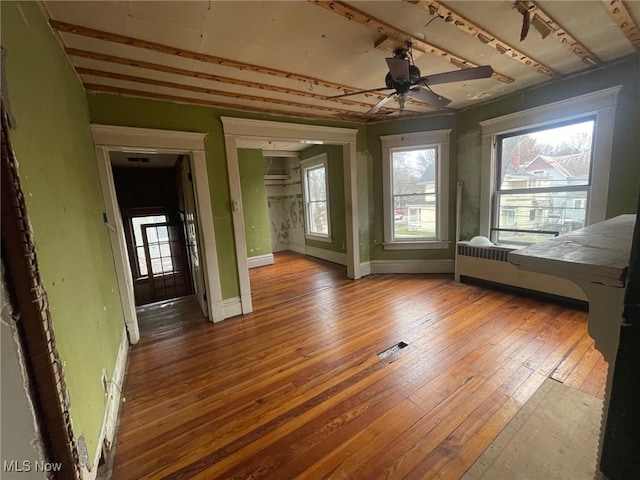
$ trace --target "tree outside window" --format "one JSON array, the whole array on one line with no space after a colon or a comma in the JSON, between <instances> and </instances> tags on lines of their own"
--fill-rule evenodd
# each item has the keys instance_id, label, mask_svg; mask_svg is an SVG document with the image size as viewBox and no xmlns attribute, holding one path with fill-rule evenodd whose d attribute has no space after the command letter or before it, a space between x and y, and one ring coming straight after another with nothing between
<instances>
[{"instance_id":1,"label":"tree outside window","mask_svg":"<svg viewBox=\"0 0 640 480\"><path fill-rule=\"evenodd\" d=\"M497 136L497 187L494 198L494 219L493 240L499 243L528 244L544 240L554 235L566 233L586 226L587 208L591 183L592 149L595 121L592 117Z\"/></svg>"},{"instance_id":2,"label":"tree outside window","mask_svg":"<svg viewBox=\"0 0 640 480\"><path fill-rule=\"evenodd\" d=\"M328 179L328 165L326 153L307 160L302 161L301 165L305 211L305 230L307 238L313 238L324 241L330 241L330 211L328 199L329 188Z\"/></svg>"},{"instance_id":3,"label":"tree outside window","mask_svg":"<svg viewBox=\"0 0 640 480\"><path fill-rule=\"evenodd\" d=\"M419 239L437 239L437 147L422 148L392 152L392 188L394 219L393 240Z\"/></svg>"}]
</instances>

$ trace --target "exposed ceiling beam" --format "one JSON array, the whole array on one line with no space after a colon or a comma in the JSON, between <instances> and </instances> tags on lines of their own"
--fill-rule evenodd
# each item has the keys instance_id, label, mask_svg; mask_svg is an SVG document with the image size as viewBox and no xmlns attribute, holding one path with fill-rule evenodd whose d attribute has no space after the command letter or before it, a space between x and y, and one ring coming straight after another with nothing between
<instances>
[{"instance_id":1,"label":"exposed ceiling beam","mask_svg":"<svg viewBox=\"0 0 640 480\"><path fill-rule=\"evenodd\" d=\"M90 83L83 83L84 88L88 91L95 92L103 92L131 96L148 98L166 100L181 103L195 104L211 106L221 109L229 109L295 117L326 119L333 119L340 118L351 121L360 121L362 122L368 120L361 114L354 113L352 116L320 115L309 113L294 112L277 110L244 105L232 104L209 100L140 90Z\"/></svg>"},{"instance_id":2,"label":"exposed ceiling beam","mask_svg":"<svg viewBox=\"0 0 640 480\"><path fill-rule=\"evenodd\" d=\"M582 44L538 5L535 1L522 0L516 2L516 7L521 11L528 11L531 16L531 23L541 34L544 38L549 34L582 60L585 64L593 66L603 63L601 59L591 52L587 47Z\"/></svg>"},{"instance_id":3,"label":"exposed ceiling beam","mask_svg":"<svg viewBox=\"0 0 640 480\"><path fill-rule=\"evenodd\" d=\"M234 60L196 52L167 45L103 31L50 19L49 24L58 31L125 45L198 61L237 69L299 81L308 85L317 86L340 90L356 91L358 88L343 85L308 76L262 66L241 62Z\"/></svg>"},{"instance_id":4,"label":"exposed ceiling beam","mask_svg":"<svg viewBox=\"0 0 640 480\"><path fill-rule=\"evenodd\" d=\"M412 35L349 5L343 2L339 1L309 0L310 2L373 30L392 39L401 41L405 44L411 41L413 49L426 53L430 53L447 60L459 68L470 68L479 66L479 65L432 44L426 42ZM512 83L514 79L495 71L491 78L507 83Z\"/></svg>"},{"instance_id":5,"label":"exposed ceiling beam","mask_svg":"<svg viewBox=\"0 0 640 480\"><path fill-rule=\"evenodd\" d=\"M503 40L498 38L492 33L476 24L467 18L453 10L443 2L431 0L405 0L428 11L431 16L435 15L441 17L445 22L453 25L462 31L476 38L485 44L493 48L499 52L530 67L535 68L538 72L553 78L558 78L560 74L548 66L529 56Z\"/></svg>"},{"instance_id":6,"label":"exposed ceiling beam","mask_svg":"<svg viewBox=\"0 0 640 480\"><path fill-rule=\"evenodd\" d=\"M347 115L358 114L359 112L332 107L313 104L308 104L284 100L224 91L160 80L105 71L80 67L76 67L76 71L81 75L85 75L144 84L188 91L196 93L234 98L237 99L282 105L290 107L311 109Z\"/></svg>"},{"instance_id":7,"label":"exposed ceiling beam","mask_svg":"<svg viewBox=\"0 0 640 480\"><path fill-rule=\"evenodd\" d=\"M622 0L602 0L611 15L617 24L621 29L627 38L636 49L640 49L640 29L636 23Z\"/></svg>"},{"instance_id":8,"label":"exposed ceiling beam","mask_svg":"<svg viewBox=\"0 0 640 480\"><path fill-rule=\"evenodd\" d=\"M136 60L112 55L108 55L79 49L69 48L65 48L65 52L71 56L134 67L140 69L145 69L189 77L246 87L286 94L288 94L349 105L371 108L373 104L353 100L341 99L330 99L328 101L326 96L306 90L298 90L254 82L248 83L242 80L223 76L183 69L171 66ZM371 96L383 98L379 94Z\"/></svg>"}]
</instances>

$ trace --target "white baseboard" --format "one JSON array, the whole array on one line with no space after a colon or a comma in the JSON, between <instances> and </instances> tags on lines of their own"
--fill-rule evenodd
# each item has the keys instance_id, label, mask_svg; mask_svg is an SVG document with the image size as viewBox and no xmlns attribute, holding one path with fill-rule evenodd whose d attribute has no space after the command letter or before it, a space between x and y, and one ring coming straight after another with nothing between
<instances>
[{"instance_id":1,"label":"white baseboard","mask_svg":"<svg viewBox=\"0 0 640 480\"><path fill-rule=\"evenodd\" d=\"M360 273L361 277L367 276L371 274L371 261L367 262L360 263Z\"/></svg>"},{"instance_id":2,"label":"white baseboard","mask_svg":"<svg viewBox=\"0 0 640 480\"><path fill-rule=\"evenodd\" d=\"M307 255L306 254L306 245L299 243L294 242L290 242L287 247L288 250L298 253Z\"/></svg>"},{"instance_id":3,"label":"white baseboard","mask_svg":"<svg viewBox=\"0 0 640 480\"><path fill-rule=\"evenodd\" d=\"M114 440L122 397L121 393L123 388L123 383L126 370L129 347L129 343L126 328L123 331L115 363L112 372L107 371L108 387L107 397L103 421L91 470L83 466L81 471L83 480L92 480L96 478L98 464L102 451L102 447L105 442L111 448Z\"/></svg>"},{"instance_id":4,"label":"white baseboard","mask_svg":"<svg viewBox=\"0 0 640 480\"><path fill-rule=\"evenodd\" d=\"M225 319L240 315L242 314L242 306L240 297L234 297L226 299L222 300L224 315L224 319Z\"/></svg>"},{"instance_id":5,"label":"white baseboard","mask_svg":"<svg viewBox=\"0 0 640 480\"><path fill-rule=\"evenodd\" d=\"M455 263L453 259L437 260L432 260L425 259L421 260L372 260L370 263L370 274L400 274L407 273L412 274L435 273L453 273L455 268Z\"/></svg>"},{"instance_id":6,"label":"white baseboard","mask_svg":"<svg viewBox=\"0 0 640 480\"><path fill-rule=\"evenodd\" d=\"M347 260L346 253L336 252L316 247L310 246L306 246L305 250L305 254L314 257L318 258L334 263L341 265L347 265Z\"/></svg>"},{"instance_id":7,"label":"white baseboard","mask_svg":"<svg viewBox=\"0 0 640 480\"><path fill-rule=\"evenodd\" d=\"M248 268L250 269L259 267L274 264L274 257L272 253L270 254L248 257Z\"/></svg>"}]
</instances>

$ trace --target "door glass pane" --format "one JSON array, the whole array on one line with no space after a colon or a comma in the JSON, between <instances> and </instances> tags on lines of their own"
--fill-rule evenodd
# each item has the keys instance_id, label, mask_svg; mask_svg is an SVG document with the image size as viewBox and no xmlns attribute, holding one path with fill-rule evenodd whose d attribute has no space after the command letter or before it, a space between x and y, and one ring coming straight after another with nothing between
<instances>
[{"instance_id":1,"label":"door glass pane","mask_svg":"<svg viewBox=\"0 0 640 480\"><path fill-rule=\"evenodd\" d=\"M138 271L141 277L149 275L144 245L143 226L161 223L166 223L167 219L166 215L151 215L135 217L131 218L131 222L134 240L134 246L136 249L136 257L138 264ZM164 236L165 240L168 236L166 225L159 227L146 229L147 237L151 259L159 258L162 255L158 246L159 236ZM152 261L152 270L154 274L162 271L161 266L154 266Z\"/></svg>"}]
</instances>

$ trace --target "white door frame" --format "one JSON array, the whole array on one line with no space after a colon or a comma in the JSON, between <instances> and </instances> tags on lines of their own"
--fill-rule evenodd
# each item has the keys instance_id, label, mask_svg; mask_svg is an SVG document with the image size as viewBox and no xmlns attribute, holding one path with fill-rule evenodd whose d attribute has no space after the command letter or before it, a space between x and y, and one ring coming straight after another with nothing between
<instances>
[{"instance_id":1,"label":"white door frame","mask_svg":"<svg viewBox=\"0 0 640 480\"><path fill-rule=\"evenodd\" d=\"M106 219L116 270L116 274L123 312L130 341L133 345L138 342L140 337L136 312L131 272L126 245L123 225L117 201L109 151L143 152L151 154L158 153L171 153L188 155L192 162L193 181L199 230L203 244L203 255L205 286L207 292L208 314L210 321L219 321L224 319L219 270L204 146L205 133L197 133L126 127L95 124L91 126L106 213Z\"/></svg>"},{"instance_id":2,"label":"white door frame","mask_svg":"<svg viewBox=\"0 0 640 480\"><path fill-rule=\"evenodd\" d=\"M248 270L248 260L246 250L246 238L243 219L243 211L237 149L239 140L265 140L289 142L307 142L311 144L325 144L342 145L343 149L347 264L347 277L353 279L361 279L360 264L359 229L357 186L356 151L357 129L340 128L257 120L229 117L220 117L223 124L232 210L233 225L239 278L242 314L252 312L251 291Z\"/></svg>"}]
</instances>

